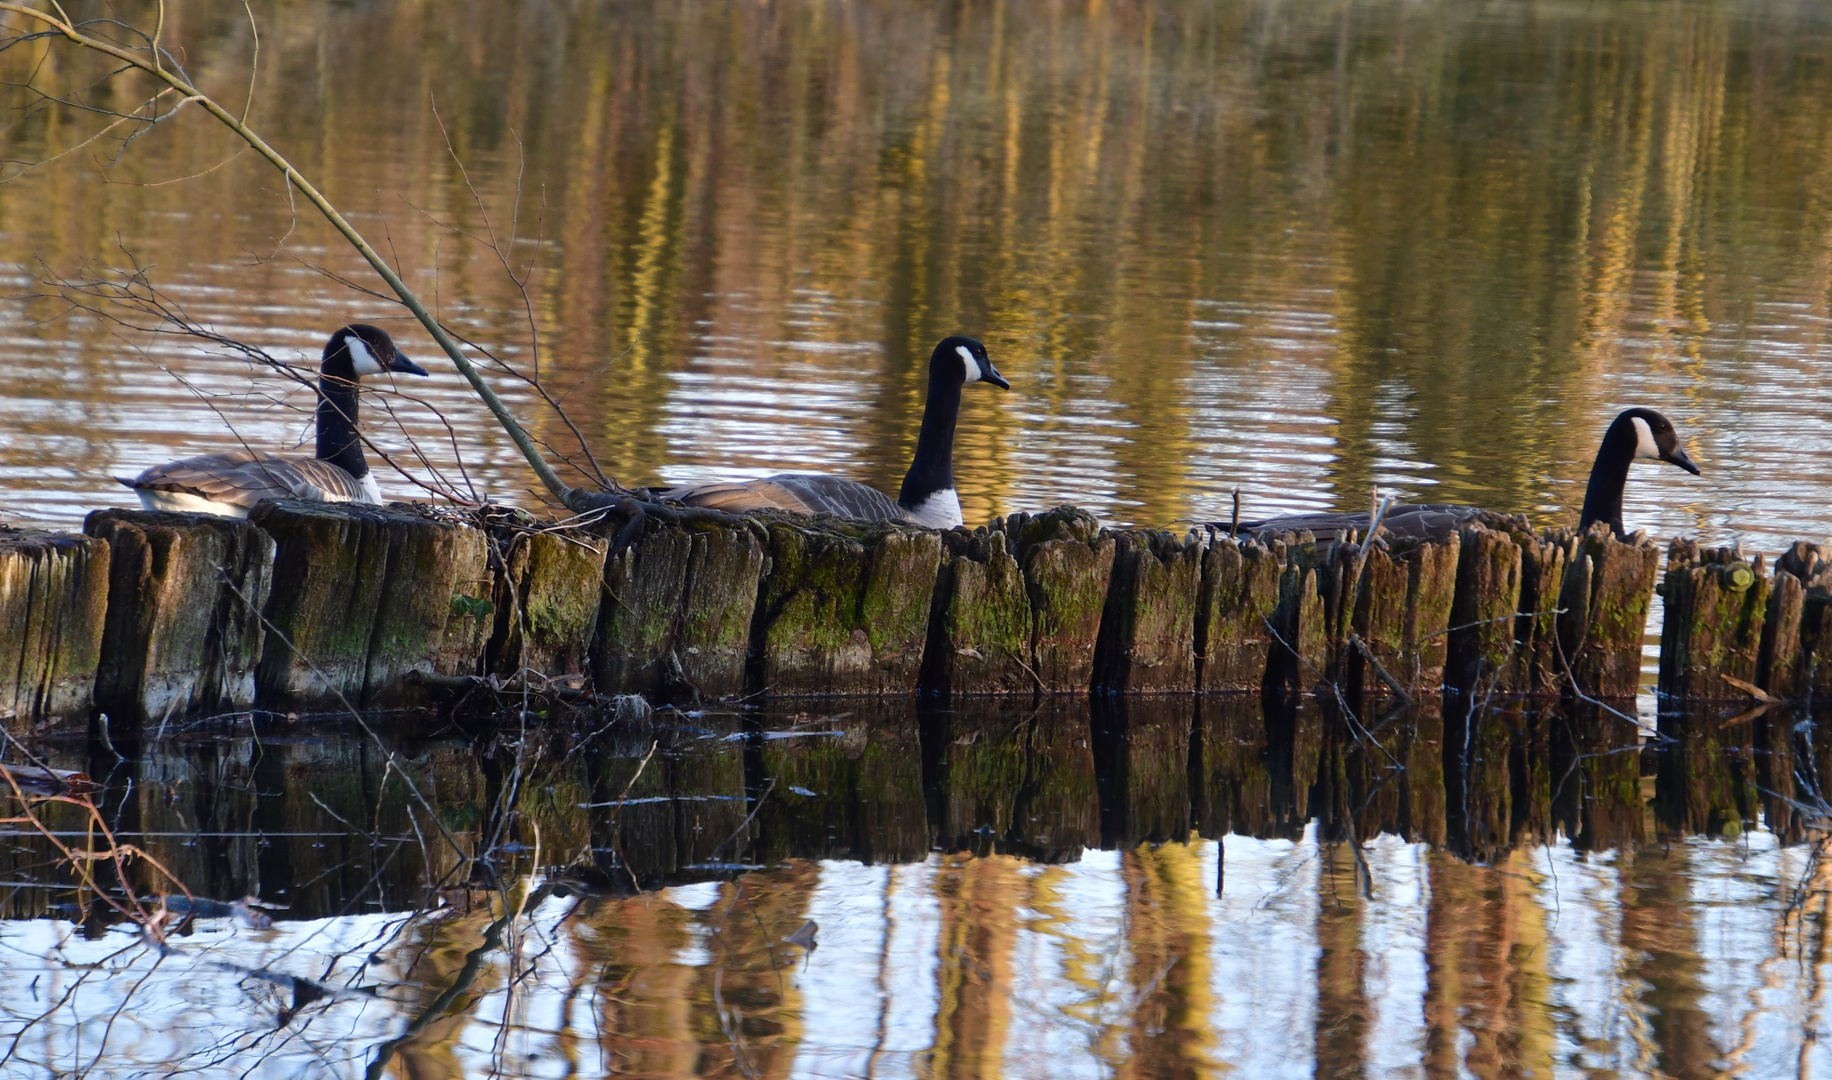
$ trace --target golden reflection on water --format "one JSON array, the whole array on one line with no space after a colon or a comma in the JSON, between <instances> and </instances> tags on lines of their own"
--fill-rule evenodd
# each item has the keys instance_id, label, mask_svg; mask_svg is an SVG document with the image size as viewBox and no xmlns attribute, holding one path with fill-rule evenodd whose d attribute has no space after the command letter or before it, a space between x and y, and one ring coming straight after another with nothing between
<instances>
[{"instance_id":1,"label":"golden reflection on water","mask_svg":"<svg viewBox=\"0 0 1832 1080\"><path fill-rule=\"evenodd\" d=\"M800 859L729 882L684 886L624 899L552 899L538 903L468 985L459 978L500 909L436 920L374 915L229 932L206 925L156 971L118 940L86 941L48 920L0 923L10 981L71 992L72 1004L28 1039L17 1062L56 1060L80 1028L91 1041L125 995L111 1038L113 1064L221 1060L278 1074L316 1055L318 1072L348 1074L419 1016L392 1053L393 1076L527 1075L987 1077L1176 1076L1810 1076L1825 1068L1825 862L1809 848L1780 848L1763 832L1736 843L1701 839L1633 853L1583 855L1562 844L1522 850L1482 867L1388 836L1365 844L1366 882L1357 883L1351 850L1307 835L1295 841L1227 837L1228 882L1216 895L1217 845L1199 840L1086 855L1046 867L1007 857L940 856L897 866ZM379 989L319 1007L291 1036L263 1039L259 1015L286 1004L285 995L212 968L217 961L298 969ZM120 965L110 979L72 987L70 961ZM247 1017L246 1045L231 1053L216 1025ZM820 927L811 953L785 938L809 918ZM0 1006L14 1020L46 1004L42 994ZM60 963L39 958L61 936ZM464 987L442 1006L439 990Z\"/></svg>"},{"instance_id":2,"label":"golden reflection on water","mask_svg":"<svg viewBox=\"0 0 1832 1080\"><path fill-rule=\"evenodd\" d=\"M1370 483L1561 519L1572 516L1599 430L1624 403L1653 403L1677 417L1707 475L1639 470L1627 516L1656 531L1746 536L1766 547L1826 531L1821 459L1832 442L1824 372L1832 243L1832 93L1826 12L1812 4L1561 5L994 2L941 8L799 0L761 5L256 5L264 37L254 118L464 331L532 368L518 295L492 256L433 220L475 233L484 223L439 125L505 235L521 176L518 265L528 265L542 376L562 392L608 470L629 484L818 467L895 488L914 445L927 349L947 332L981 334L1015 388L970 396L959 433L958 472L968 520L1071 499L1121 521L1221 516L1237 484L1250 512L1365 504ZM292 214L268 170L235 150L203 117L186 117L136 144L116 166L81 154L14 183L0 202L0 260L21 292L41 257L56 272L125 263L124 246L199 317L303 359L339 321L391 315L313 272L361 270L321 224ZM253 443L284 448L305 434L304 415L266 405L243 368L174 343L125 339L90 319L34 324L9 314L9 361L0 372L0 498L11 516L66 521L121 494L107 476L228 441L224 420L154 364L182 370ZM404 423L441 463L462 452L496 497L529 500L525 474L442 361L426 395L455 418L458 449L424 411ZM166 26L196 78L234 101L252 55L242 11L180 3ZM39 160L82 137L81 119L49 110L0 134L6 159ZM8 78L83 68L42 40L0 55ZM542 415L528 394L505 382L519 412ZM395 318L414 355L433 347Z\"/></svg>"}]
</instances>

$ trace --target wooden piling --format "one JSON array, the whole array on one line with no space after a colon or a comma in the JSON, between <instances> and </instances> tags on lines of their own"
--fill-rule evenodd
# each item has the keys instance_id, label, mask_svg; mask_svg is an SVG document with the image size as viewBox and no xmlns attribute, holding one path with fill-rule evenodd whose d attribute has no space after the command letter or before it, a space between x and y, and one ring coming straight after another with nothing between
<instances>
[{"instance_id":1,"label":"wooden piling","mask_svg":"<svg viewBox=\"0 0 1832 1080\"><path fill-rule=\"evenodd\" d=\"M1445 543L1415 543L1390 550L1382 543L1369 544L1361 570L1352 627L1359 646L1345 647L1347 684L1354 695L1378 698L1401 694L1415 699L1442 688L1448 648L1448 632L1460 558L1459 538L1453 534Z\"/></svg>"},{"instance_id":2,"label":"wooden piling","mask_svg":"<svg viewBox=\"0 0 1832 1080\"><path fill-rule=\"evenodd\" d=\"M1006 520L1006 532L1015 545L1015 554L1023 573L1032 615L1032 668L1045 694L1085 693L1093 683L1097 642L1113 569L1116 546L1114 538L1103 533L1094 517L1086 511L1064 506L1039 515L1017 514Z\"/></svg>"},{"instance_id":3,"label":"wooden piling","mask_svg":"<svg viewBox=\"0 0 1832 1080\"><path fill-rule=\"evenodd\" d=\"M256 673L266 636L261 618L271 590L275 552L273 538L250 521L205 514L163 513L113 509L92 512L85 521L85 533L107 543L111 551L108 610L96 678L96 704L118 725L132 725L253 707L256 695Z\"/></svg>"},{"instance_id":4,"label":"wooden piling","mask_svg":"<svg viewBox=\"0 0 1832 1080\"><path fill-rule=\"evenodd\" d=\"M1753 685L1758 676L1758 657L1771 587L1762 556L1746 561L1737 548L1701 549L1695 541L1678 537L1670 544L1665 577L1660 587L1665 602L1659 669L1660 693L1683 701L1744 700L1748 694L1737 685Z\"/></svg>"},{"instance_id":5,"label":"wooden piling","mask_svg":"<svg viewBox=\"0 0 1832 1080\"><path fill-rule=\"evenodd\" d=\"M0 720L11 732L20 733L62 722L86 720L91 703L105 620L111 550L105 541L78 535L48 533L0 526Z\"/></svg>"},{"instance_id":6,"label":"wooden piling","mask_svg":"<svg viewBox=\"0 0 1832 1080\"><path fill-rule=\"evenodd\" d=\"M1797 541L1776 560L1776 578L1771 595L1777 598L1772 620L1776 624L1765 649L1767 680L1762 684L1772 695L1796 698L1822 698L1832 692L1832 545ZM1797 628L1791 635L1786 632L1790 622Z\"/></svg>"},{"instance_id":7,"label":"wooden piling","mask_svg":"<svg viewBox=\"0 0 1832 1080\"><path fill-rule=\"evenodd\" d=\"M1559 643L1580 691L1593 696L1609 698L1633 697L1639 691L1643 643L1659 560L1659 550L1642 532L1618 541L1605 524L1597 524L1580 539L1560 590Z\"/></svg>"},{"instance_id":8,"label":"wooden piling","mask_svg":"<svg viewBox=\"0 0 1832 1080\"><path fill-rule=\"evenodd\" d=\"M777 521L769 523L769 569L765 572L754 635L757 688L770 693L839 695L905 693L916 690L941 552L940 536L932 531L892 525L806 524Z\"/></svg>"},{"instance_id":9,"label":"wooden piling","mask_svg":"<svg viewBox=\"0 0 1832 1080\"><path fill-rule=\"evenodd\" d=\"M1332 624L1324 593L1335 589L1335 544L1318 544L1309 532L1284 535L1280 540L1286 551L1286 562L1280 574L1278 599L1271 621L1273 643L1270 649L1266 685L1290 693L1308 693L1324 689L1333 680L1335 655L1332 649Z\"/></svg>"},{"instance_id":10,"label":"wooden piling","mask_svg":"<svg viewBox=\"0 0 1832 1080\"><path fill-rule=\"evenodd\" d=\"M1001 527L969 533L959 528L942 534L943 557L935 590L920 682L924 692L945 699L966 695L991 694L1033 694L1041 687L1032 664L1033 615L1023 574Z\"/></svg>"},{"instance_id":11,"label":"wooden piling","mask_svg":"<svg viewBox=\"0 0 1832 1080\"><path fill-rule=\"evenodd\" d=\"M1195 618L1195 652L1197 683L1203 691L1259 692L1263 688L1272 642L1271 619L1278 606L1280 578L1287 554L1279 540L1264 544L1252 539L1236 540L1215 534L1202 552L1201 583Z\"/></svg>"},{"instance_id":12,"label":"wooden piling","mask_svg":"<svg viewBox=\"0 0 1832 1080\"><path fill-rule=\"evenodd\" d=\"M1522 551L1509 533L1477 524L1463 527L1459 533L1459 557L1455 591L1449 618L1450 625L1445 677L1448 684L1468 696L1496 688L1507 671L1515 639L1515 618L1520 608Z\"/></svg>"},{"instance_id":13,"label":"wooden piling","mask_svg":"<svg viewBox=\"0 0 1832 1080\"><path fill-rule=\"evenodd\" d=\"M1103 611L1096 653L1094 686L1108 693L1190 692L1197 689L1194 654L1196 605L1200 583L1202 549L1193 536L1179 539L1167 532L1152 530L1109 530L1116 544L1111 582Z\"/></svg>"},{"instance_id":14,"label":"wooden piling","mask_svg":"<svg viewBox=\"0 0 1832 1080\"><path fill-rule=\"evenodd\" d=\"M495 617L486 541L480 529L402 507L289 501L258 503L249 518L276 542L272 591L265 615L271 625L257 677L258 694L276 707L303 709L380 708L423 701L428 693L412 676L414 672L441 676L478 674Z\"/></svg>"},{"instance_id":15,"label":"wooden piling","mask_svg":"<svg viewBox=\"0 0 1832 1080\"><path fill-rule=\"evenodd\" d=\"M522 671L555 678L588 672L589 654L599 616L608 541L585 532L518 532L502 530L493 537L494 549L504 564L495 577L495 625L489 649L489 669L503 676Z\"/></svg>"},{"instance_id":16,"label":"wooden piling","mask_svg":"<svg viewBox=\"0 0 1832 1080\"><path fill-rule=\"evenodd\" d=\"M1535 535L1523 522L1510 531L1521 550L1521 584L1514 630L1516 645L1515 666L1507 685L1513 692L1536 696L1556 696L1566 680L1557 637L1559 597L1567 570L1577 546L1576 533L1569 529L1549 529Z\"/></svg>"},{"instance_id":17,"label":"wooden piling","mask_svg":"<svg viewBox=\"0 0 1832 1080\"><path fill-rule=\"evenodd\" d=\"M685 591L692 544L685 530L654 519L646 519L622 549L606 555L597 639L592 650L594 686L600 693L661 694L672 681L671 663L676 659L676 631Z\"/></svg>"}]
</instances>

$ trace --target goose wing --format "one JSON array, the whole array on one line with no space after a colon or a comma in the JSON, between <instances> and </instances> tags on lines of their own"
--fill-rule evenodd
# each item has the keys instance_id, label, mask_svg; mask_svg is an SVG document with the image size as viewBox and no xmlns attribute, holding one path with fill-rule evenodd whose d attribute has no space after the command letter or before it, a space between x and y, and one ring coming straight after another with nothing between
<instances>
[{"instance_id":1,"label":"goose wing","mask_svg":"<svg viewBox=\"0 0 1832 1080\"><path fill-rule=\"evenodd\" d=\"M780 474L750 481L709 483L654 490L659 497L688 505L734 513L762 510L776 510L802 514L829 514L859 521L906 521L909 516L897 502L884 493L859 482L823 474Z\"/></svg>"},{"instance_id":2,"label":"goose wing","mask_svg":"<svg viewBox=\"0 0 1832 1080\"><path fill-rule=\"evenodd\" d=\"M152 466L133 479L120 481L135 490L178 492L227 506L250 507L263 500L286 498L333 502L371 502L360 480L337 466L317 459L258 455L245 452L227 452L200 456Z\"/></svg>"},{"instance_id":3,"label":"goose wing","mask_svg":"<svg viewBox=\"0 0 1832 1080\"><path fill-rule=\"evenodd\" d=\"M1393 539L1442 542L1464 525L1486 518L1493 513L1478 507L1452 504L1398 504L1390 508L1382 520L1382 531ZM1275 535L1288 532L1310 531L1319 541L1337 541L1351 530L1365 534L1370 520L1369 513L1323 513L1317 514L1292 515L1240 525L1240 531L1257 535Z\"/></svg>"}]
</instances>

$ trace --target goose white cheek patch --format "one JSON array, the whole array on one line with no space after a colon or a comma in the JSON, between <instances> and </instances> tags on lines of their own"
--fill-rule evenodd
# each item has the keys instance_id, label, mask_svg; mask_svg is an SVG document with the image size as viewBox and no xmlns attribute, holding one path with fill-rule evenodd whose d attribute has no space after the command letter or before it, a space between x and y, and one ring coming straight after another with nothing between
<instances>
[{"instance_id":1,"label":"goose white cheek patch","mask_svg":"<svg viewBox=\"0 0 1832 1080\"><path fill-rule=\"evenodd\" d=\"M351 354L355 374L361 376L379 374L384 370L366 344L360 338L353 336L346 337L346 345Z\"/></svg>"},{"instance_id":2,"label":"goose white cheek patch","mask_svg":"<svg viewBox=\"0 0 1832 1080\"><path fill-rule=\"evenodd\" d=\"M1636 459L1659 459L1660 452L1648 422L1643 417L1631 417L1632 423L1637 433L1638 443L1636 454Z\"/></svg>"},{"instance_id":3,"label":"goose white cheek patch","mask_svg":"<svg viewBox=\"0 0 1832 1080\"><path fill-rule=\"evenodd\" d=\"M979 364L969 349L965 346L957 346L956 351L963 361L964 367L964 381L968 383L980 380L981 372Z\"/></svg>"}]
</instances>

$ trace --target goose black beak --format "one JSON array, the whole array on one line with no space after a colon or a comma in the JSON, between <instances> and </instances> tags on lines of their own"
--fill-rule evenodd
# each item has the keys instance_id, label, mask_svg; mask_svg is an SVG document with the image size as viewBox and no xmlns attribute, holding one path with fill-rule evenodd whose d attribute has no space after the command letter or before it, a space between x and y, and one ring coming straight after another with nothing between
<instances>
[{"instance_id":1,"label":"goose black beak","mask_svg":"<svg viewBox=\"0 0 1832 1080\"><path fill-rule=\"evenodd\" d=\"M428 376L429 374L426 370L420 367L403 354L397 352L390 366L390 371L421 376Z\"/></svg>"},{"instance_id":2,"label":"goose black beak","mask_svg":"<svg viewBox=\"0 0 1832 1080\"><path fill-rule=\"evenodd\" d=\"M988 361L984 366L982 380L1003 390L1010 390L1010 384Z\"/></svg>"},{"instance_id":3,"label":"goose black beak","mask_svg":"<svg viewBox=\"0 0 1832 1080\"><path fill-rule=\"evenodd\" d=\"M1694 475L1701 475L1701 471L1688 456L1683 448L1676 447L1672 452L1661 454L1661 459L1679 467Z\"/></svg>"}]
</instances>

